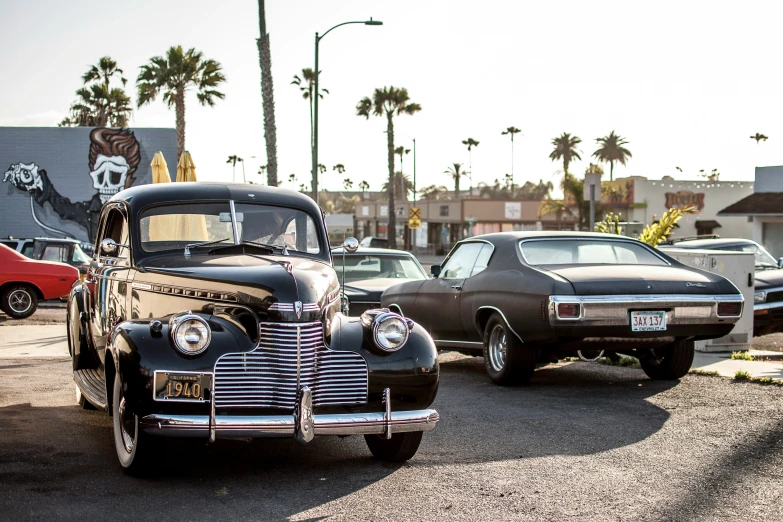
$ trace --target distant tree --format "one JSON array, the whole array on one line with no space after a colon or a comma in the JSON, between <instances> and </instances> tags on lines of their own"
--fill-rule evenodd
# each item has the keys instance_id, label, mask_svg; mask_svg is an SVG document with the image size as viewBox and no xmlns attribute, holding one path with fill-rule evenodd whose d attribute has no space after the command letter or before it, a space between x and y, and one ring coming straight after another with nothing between
<instances>
[{"instance_id":1,"label":"distant tree","mask_svg":"<svg viewBox=\"0 0 783 522\"><path fill-rule=\"evenodd\" d=\"M132 100L122 88L111 87L111 79L117 75L124 88L128 81L122 76L123 72L109 56L104 56L82 76L84 86L76 91L77 99L70 108L70 115L60 122L59 126L103 126L126 127L132 110Z\"/></svg>"},{"instance_id":2,"label":"distant tree","mask_svg":"<svg viewBox=\"0 0 783 522\"><path fill-rule=\"evenodd\" d=\"M403 164L403 156L409 153L410 153L410 149L407 149L402 146L399 146L394 149L394 153L399 156L400 160L400 172L404 173Z\"/></svg>"},{"instance_id":3,"label":"distant tree","mask_svg":"<svg viewBox=\"0 0 783 522\"><path fill-rule=\"evenodd\" d=\"M467 174L462 169L462 164L457 163L453 163L453 166L448 168L444 173L450 175L454 181L455 192L454 190L455 199L459 199L460 178Z\"/></svg>"},{"instance_id":4,"label":"distant tree","mask_svg":"<svg viewBox=\"0 0 783 522\"><path fill-rule=\"evenodd\" d=\"M704 169L700 169L700 176L705 178L709 180L710 181L715 182L719 181L719 178L720 174L718 170L719 169L714 168L710 173L706 173Z\"/></svg>"},{"instance_id":5,"label":"distant tree","mask_svg":"<svg viewBox=\"0 0 783 522\"><path fill-rule=\"evenodd\" d=\"M350 190L353 186L353 181L349 178L345 178L343 181L343 185L345 190Z\"/></svg>"},{"instance_id":6,"label":"distant tree","mask_svg":"<svg viewBox=\"0 0 783 522\"><path fill-rule=\"evenodd\" d=\"M407 198L407 194L412 194L413 190L413 184L409 176L397 171L394 176L394 190L395 198ZM389 191L389 184L387 181L382 187L382 191Z\"/></svg>"},{"instance_id":7,"label":"distant tree","mask_svg":"<svg viewBox=\"0 0 783 522\"><path fill-rule=\"evenodd\" d=\"M338 164L333 166L333 171L335 171L339 174L343 174L345 171L346 170L344 165L342 164Z\"/></svg>"},{"instance_id":8,"label":"distant tree","mask_svg":"<svg viewBox=\"0 0 783 522\"><path fill-rule=\"evenodd\" d=\"M766 141L769 137L765 135L757 132L755 135L750 136L750 138L756 140L757 144L761 141Z\"/></svg>"},{"instance_id":9,"label":"distant tree","mask_svg":"<svg viewBox=\"0 0 783 522\"><path fill-rule=\"evenodd\" d=\"M503 135L510 135L511 141L511 174L512 186L513 188L514 166L514 135L521 132L521 130L513 126L511 126L501 133Z\"/></svg>"},{"instance_id":10,"label":"distant tree","mask_svg":"<svg viewBox=\"0 0 783 522\"><path fill-rule=\"evenodd\" d=\"M302 76L294 75L294 80L290 83L298 86L302 95L303 99L307 100L309 104L310 116L310 143L311 155L314 155L314 133L313 110L313 95L315 78L315 74L312 68L304 68L302 71ZM323 99L324 93L328 94L329 90L319 86L319 99Z\"/></svg>"},{"instance_id":11,"label":"distant tree","mask_svg":"<svg viewBox=\"0 0 783 522\"><path fill-rule=\"evenodd\" d=\"M610 163L610 181L613 181L613 168L616 161L622 165L626 165L627 160L632 157L631 152L624 146L629 143L622 137L616 135L614 129L610 135L595 139L600 147L591 155L601 161Z\"/></svg>"},{"instance_id":12,"label":"distant tree","mask_svg":"<svg viewBox=\"0 0 783 522\"><path fill-rule=\"evenodd\" d=\"M552 140L553 150L549 156L552 161L562 161L564 173L569 174L568 168L571 162L575 159L581 160L577 147L582 141L579 137L573 136L569 133L565 132Z\"/></svg>"},{"instance_id":13,"label":"distant tree","mask_svg":"<svg viewBox=\"0 0 783 522\"><path fill-rule=\"evenodd\" d=\"M264 130L268 166L267 173L267 185L272 186L277 186L283 181L278 179L278 172L276 138L276 131L273 80L271 66L271 53L270 36L267 32L265 16L265 0L258 0L259 16L259 27L260 33L257 43L261 73L261 86L263 106Z\"/></svg>"},{"instance_id":14,"label":"distant tree","mask_svg":"<svg viewBox=\"0 0 783 522\"><path fill-rule=\"evenodd\" d=\"M432 185L421 188L421 199L428 200L436 200L440 199L448 193L448 189L442 185Z\"/></svg>"},{"instance_id":15,"label":"distant tree","mask_svg":"<svg viewBox=\"0 0 783 522\"><path fill-rule=\"evenodd\" d=\"M469 153L469 170L468 174L470 182L469 190L472 194L472 148L479 146L479 141L472 138L468 138L462 141L462 145L466 145Z\"/></svg>"},{"instance_id":16,"label":"distant tree","mask_svg":"<svg viewBox=\"0 0 783 522\"><path fill-rule=\"evenodd\" d=\"M238 162L242 163L243 173L243 181L245 181L244 170L244 162L243 158L239 157L236 155L228 156L227 163L232 165L232 182L235 182L235 167Z\"/></svg>"},{"instance_id":17,"label":"distant tree","mask_svg":"<svg viewBox=\"0 0 783 522\"><path fill-rule=\"evenodd\" d=\"M363 181L360 182L358 186L361 191L362 191L362 195L364 196L365 191L369 190L370 186L368 182L363 180Z\"/></svg>"},{"instance_id":18,"label":"distant tree","mask_svg":"<svg viewBox=\"0 0 783 522\"><path fill-rule=\"evenodd\" d=\"M174 106L176 114L177 158L179 158L185 149L185 93L195 87L197 99L201 105L213 107L217 99L223 99L225 95L217 89L226 79L222 71L222 66L217 61L204 58L202 53L192 48L186 51L180 46L168 48L166 56L156 56L150 59L149 63L141 66L139 75L136 82L138 94L137 105L141 107L154 101L158 95L162 94L163 100L170 107ZM271 158L268 165L272 165Z\"/></svg>"},{"instance_id":19,"label":"distant tree","mask_svg":"<svg viewBox=\"0 0 783 522\"><path fill-rule=\"evenodd\" d=\"M388 192L388 199L389 217L388 222L389 232L388 236L389 248L395 249L397 244L395 203L394 178L394 125L393 118L403 114L412 115L422 110L418 103L411 103L407 89L390 86L375 90L372 97L364 97L356 106L357 115L369 118L371 114L380 117L386 117L387 123L387 142L388 178L387 187L391 188Z\"/></svg>"}]
</instances>

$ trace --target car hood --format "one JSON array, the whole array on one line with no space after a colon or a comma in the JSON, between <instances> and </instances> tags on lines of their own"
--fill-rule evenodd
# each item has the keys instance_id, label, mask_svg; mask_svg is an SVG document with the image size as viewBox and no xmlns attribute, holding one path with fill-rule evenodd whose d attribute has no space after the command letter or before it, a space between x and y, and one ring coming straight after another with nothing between
<instances>
[{"instance_id":1,"label":"car hood","mask_svg":"<svg viewBox=\"0 0 783 522\"><path fill-rule=\"evenodd\" d=\"M576 294L581 295L637 295L660 294L695 294L736 293L737 291L731 283L721 277L683 267L671 266L625 265L584 265L567 267L550 265L549 267L539 266L570 282Z\"/></svg>"},{"instance_id":2,"label":"car hood","mask_svg":"<svg viewBox=\"0 0 783 522\"><path fill-rule=\"evenodd\" d=\"M321 310L336 297L337 283L336 274L331 266L321 261L297 256L285 256L240 254L219 256L211 255L194 255L187 259L182 253L148 258L140 265L141 271L134 278L134 284L159 284L234 295L240 303L264 312L273 303L292 304L299 300L304 304L316 303Z\"/></svg>"},{"instance_id":3,"label":"car hood","mask_svg":"<svg viewBox=\"0 0 783 522\"><path fill-rule=\"evenodd\" d=\"M783 269L767 269L755 272L755 289L760 290L766 288L783 286Z\"/></svg>"},{"instance_id":4,"label":"car hood","mask_svg":"<svg viewBox=\"0 0 783 522\"><path fill-rule=\"evenodd\" d=\"M381 294L387 289L397 285L412 281L419 281L415 279L387 278L376 278L353 281L346 283L345 288L346 294L350 297L356 296L369 297L374 297L376 301L380 301Z\"/></svg>"}]
</instances>

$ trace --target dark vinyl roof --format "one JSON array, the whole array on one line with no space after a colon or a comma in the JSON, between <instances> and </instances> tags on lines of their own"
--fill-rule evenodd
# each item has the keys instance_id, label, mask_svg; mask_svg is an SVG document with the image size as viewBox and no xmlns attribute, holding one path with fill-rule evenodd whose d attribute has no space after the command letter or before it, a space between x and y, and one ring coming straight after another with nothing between
<instances>
[{"instance_id":1,"label":"dark vinyl roof","mask_svg":"<svg viewBox=\"0 0 783 522\"><path fill-rule=\"evenodd\" d=\"M718 212L718 215L783 215L783 192L767 192L765 193L754 193L729 206Z\"/></svg>"},{"instance_id":2,"label":"dark vinyl roof","mask_svg":"<svg viewBox=\"0 0 783 522\"><path fill-rule=\"evenodd\" d=\"M346 256L379 255L409 256L414 257L409 251L400 250L383 248L365 247L359 247L355 253L346 252ZM332 254L342 256L343 250L341 246L336 248L332 249Z\"/></svg>"}]
</instances>

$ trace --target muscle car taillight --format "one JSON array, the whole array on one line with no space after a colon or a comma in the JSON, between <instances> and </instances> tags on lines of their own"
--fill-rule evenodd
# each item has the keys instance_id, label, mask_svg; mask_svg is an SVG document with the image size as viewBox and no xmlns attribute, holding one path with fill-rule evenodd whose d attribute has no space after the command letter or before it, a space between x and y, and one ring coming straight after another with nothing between
<instances>
[{"instance_id":1,"label":"muscle car taillight","mask_svg":"<svg viewBox=\"0 0 783 522\"><path fill-rule=\"evenodd\" d=\"M580 317L580 305L575 303L558 303L557 307L557 311L558 317L562 319L566 319L571 318L571 319Z\"/></svg>"},{"instance_id":2,"label":"muscle car taillight","mask_svg":"<svg viewBox=\"0 0 783 522\"><path fill-rule=\"evenodd\" d=\"M742 310L742 303L738 302L719 302L717 306L717 315L721 317L735 317L740 315Z\"/></svg>"}]
</instances>

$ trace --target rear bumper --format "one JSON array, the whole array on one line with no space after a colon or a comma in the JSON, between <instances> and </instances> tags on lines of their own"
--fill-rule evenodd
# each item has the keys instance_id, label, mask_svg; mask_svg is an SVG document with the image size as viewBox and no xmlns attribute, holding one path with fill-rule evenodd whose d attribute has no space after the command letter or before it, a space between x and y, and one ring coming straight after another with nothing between
<instances>
[{"instance_id":1,"label":"rear bumper","mask_svg":"<svg viewBox=\"0 0 783 522\"><path fill-rule=\"evenodd\" d=\"M754 335L758 336L783 331L783 301L778 301L769 303L761 303L754 305Z\"/></svg>"},{"instance_id":2,"label":"rear bumper","mask_svg":"<svg viewBox=\"0 0 783 522\"><path fill-rule=\"evenodd\" d=\"M381 435L406 432L433 430L439 420L439 414L433 408L425 410L392 412L389 418L383 413L331 414L312 416L314 431L314 435L347 435L376 434ZM214 420L215 438L293 438L297 430L297 420L294 415L262 416L215 415ZM147 433L164 436L206 438L210 436L211 423L209 415L171 415L151 414L140 419L140 427Z\"/></svg>"}]
</instances>

